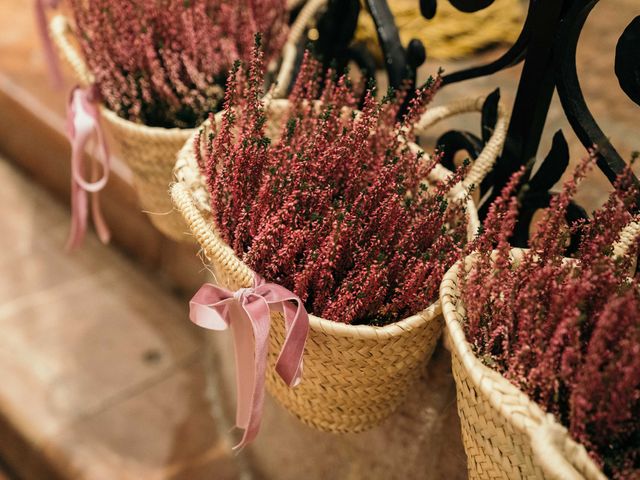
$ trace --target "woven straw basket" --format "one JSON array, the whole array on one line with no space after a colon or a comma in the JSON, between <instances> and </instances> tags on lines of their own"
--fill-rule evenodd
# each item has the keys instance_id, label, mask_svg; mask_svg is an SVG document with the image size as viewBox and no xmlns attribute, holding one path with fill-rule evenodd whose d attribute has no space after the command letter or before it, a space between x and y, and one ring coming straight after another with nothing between
<instances>
[{"instance_id":1,"label":"woven straw basket","mask_svg":"<svg viewBox=\"0 0 640 480\"><path fill-rule=\"evenodd\" d=\"M289 389L275 373L274 364L284 338L284 323L280 314L273 314L267 374L267 388L277 401L305 423L318 429L331 432L359 432L375 426L395 410L431 355L441 332L442 322L440 303L436 302L424 311L395 323L382 327L342 324L310 315L310 330L304 354L304 378L297 388ZM252 285L253 273L216 234L210 211L210 199L194 157L194 141L188 141L179 155L175 173L177 181L172 187L172 196L177 209L181 212L208 259L217 282L233 290ZM452 114L455 108L481 109L483 98L462 102L452 109L441 107L421 121L422 128ZM288 105L287 100L271 100L267 107L272 138ZM495 154L481 156L482 161L492 163L495 159L506 129L506 119L501 109L500 119L491 148L495 147ZM473 236L479 225L475 206L468 199L469 223L469 235ZM441 179L450 172L442 167L435 169L433 179ZM464 191L460 190L452 195L462 195ZM477 171L483 171L484 167L479 165Z\"/></svg>"},{"instance_id":2,"label":"woven straw basket","mask_svg":"<svg viewBox=\"0 0 640 480\"><path fill-rule=\"evenodd\" d=\"M566 429L554 420L553 415L547 414L525 394L500 374L484 365L474 354L466 339L462 325L465 317L465 308L460 298L459 279L459 269L464 265L467 272L471 267L474 258L470 256L454 265L445 276L440 287L440 296L447 334L452 353L452 368L457 390L457 406L461 424L463 444L467 455L469 479L560 479L564 480L581 479L598 480L606 478L588 455L585 449L570 438ZM640 224L632 223L623 231L614 249L616 255L622 254L640 233ZM512 249L512 258L515 263L522 257L522 250Z\"/></svg>"},{"instance_id":3,"label":"woven straw basket","mask_svg":"<svg viewBox=\"0 0 640 480\"><path fill-rule=\"evenodd\" d=\"M143 211L147 213L154 226L169 238L178 241L191 241L192 237L185 235L188 230L181 216L174 211L168 191L173 178L173 172L177 154L185 143L195 133L195 129L151 127L125 120L112 111L101 105L100 112L111 141L116 150L132 171L134 187L137 193ZM326 0L312 0L305 5L291 27L283 52L275 89L272 94L276 97L285 93L291 79L296 57L296 46L304 33L305 28L325 5ZM71 67L80 85L85 87L93 84L94 78L70 38L73 34L69 20L65 16L59 14L52 19L49 32L61 55Z\"/></svg>"}]
</instances>

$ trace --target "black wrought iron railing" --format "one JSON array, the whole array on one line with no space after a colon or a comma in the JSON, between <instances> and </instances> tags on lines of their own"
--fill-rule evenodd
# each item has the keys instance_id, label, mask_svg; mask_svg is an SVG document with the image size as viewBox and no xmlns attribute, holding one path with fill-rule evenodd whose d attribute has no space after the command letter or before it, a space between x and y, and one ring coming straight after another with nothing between
<instances>
[{"instance_id":1,"label":"black wrought iron railing","mask_svg":"<svg viewBox=\"0 0 640 480\"><path fill-rule=\"evenodd\" d=\"M532 165L539 153L540 145L553 94L556 90L569 125L586 149L594 149L598 166L612 184L627 164L598 124L586 103L581 89L576 66L576 50L585 22L598 0L531 0L520 35L511 47L495 61L443 75L443 86L491 75L524 62L512 109L511 120L503 152L480 189L484 199L480 207L481 219L486 214L488 206L513 174L524 165ZM397 26L385 0L363 0L374 21L390 86L399 87L407 82L415 86L417 69L425 60L428 49L418 40L411 41L406 49L402 46ZM372 55L362 47L351 44L361 6L360 0L330 0L327 14L319 26L318 53L332 53L339 69L351 61L355 62L365 74L372 77L375 65ZM562 130L553 136L551 149L542 160L534 177L527 180L529 185L522 197L519 224L513 239L514 245L521 246L527 243L530 222L535 211L548 205L553 194L550 190L560 178L569 164L569 149ZM619 38L615 51L615 73L621 89L634 102L640 106L640 16L632 19ZM482 148L495 121L495 113L492 108L499 96L497 92L490 96L483 115L483 133L479 136L466 132L448 132L437 141L448 152L444 162L452 162L453 152L465 149L473 159ZM490 7L494 0L446 0L461 12L474 12ZM418 0L423 17L432 19L438 7L438 0ZM569 208L568 217L570 221L587 216L582 208L574 203Z\"/></svg>"}]
</instances>

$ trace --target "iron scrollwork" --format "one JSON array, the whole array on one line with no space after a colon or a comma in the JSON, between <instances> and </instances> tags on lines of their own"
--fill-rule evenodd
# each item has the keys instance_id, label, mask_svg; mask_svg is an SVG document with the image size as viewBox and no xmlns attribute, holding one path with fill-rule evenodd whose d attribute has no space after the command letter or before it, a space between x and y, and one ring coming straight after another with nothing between
<instances>
[{"instance_id":1,"label":"iron scrollwork","mask_svg":"<svg viewBox=\"0 0 640 480\"><path fill-rule=\"evenodd\" d=\"M524 165L529 165L526 177L526 185L522 194L519 222L512 241L515 246L527 245L530 222L536 210L547 207L553 195L551 189L560 178L569 164L569 153L565 138L561 131L555 134L550 152L541 162L537 172L532 176L533 168L553 92L557 89L563 110L572 128L587 150L595 147L598 166L612 183L627 165L596 122L588 108L581 90L576 69L576 49L585 21L598 0L532 0L521 32L517 40L507 52L493 62L444 75L443 84L447 85L473 78L489 75L524 61L504 150L490 175L491 185L481 185L481 192L492 187L492 193L486 196L479 213L482 219L486 214L490 203L497 196L512 174ZM615 57L615 73L623 91L635 104L640 104L640 64L637 49L640 44L640 17L636 17L626 28L617 43ZM469 138L469 132L448 133L447 142L456 137L460 144L465 143L471 157L482 145L477 143L478 137ZM567 220L571 222L586 217L586 211L573 202L567 211ZM459 10L468 11L472 3L478 8L487 8L491 2L465 2L449 0ZM435 0L423 0L420 5L425 18L433 17L436 7Z\"/></svg>"},{"instance_id":2,"label":"iron scrollwork","mask_svg":"<svg viewBox=\"0 0 640 480\"><path fill-rule=\"evenodd\" d=\"M640 16L636 16L626 28L619 39L616 47L615 62L615 73L617 77L621 88L629 98L640 106L640 61L638 61L638 49L640 45Z\"/></svg>"},{"instance_id":3,"label":"iron scrollwork","mask_svg":"<svg viewBox=\"0 0 640 480\"><path fill-rule=\"evenodd\" d=\"M362 6L360 0L329 0L326 11L317 23L318 37L314 43L313 48L317 55L324 60L325 69L331 68L340 72L344 71L352 61L369 83L375 83L376 62L371 52L364 45L352 43ZM364 3L375 24L377 36L382 52L389 86L396 89L407 88L412 91L416 84L416 72L426 59L426 51L421 41L416 39L410 41L406 48L402 46L398 30L386 0L366 0ZM299 57L300 59L304 48L301 44Z\"/></svg>"},{"instance_id":4,"label":"iron scrollwork","mask_svg":"<svg viewBox=\"0 0 640 480\"><path fill-rule=\"evenodd\" d=\"M569 163L569 151L562 131L555 133L551 149L541 162L536 173L532 173L553 93L557 90L563 110L572 128L586 149L597 148L597 164L611 182L627 165L596 122L587 106L581 90L576 69L576 47L586 20L598 0L531 0L522 29L516 41L504 54L494 61L443 75L443 86L490 75L524 62L511 115L511 120L503 153L479 189L485 196L479 210L482 219L486 214L488 206L515 171L527 164L526 186L521 196L520 222L513 240L514 245L527 245L529 224L536 210L546 207L553 195L551 189L561 177ZM397 26L385 0L363 0L374 21L390 86L398 88L405 85L415 86L417 68L425 61L427 51L420 41L414 39L405 49L401 43ZM319 24L320 36L317 48L338 58L338 65L344 66L351 61L355 62L366 75L373 77L374 62L371 54L361 46L351 44L361 6L359 0L330 0L327 15ZM640 17L636 17L628 25L618 40L615 55L615 72L622 90L631 100L640 106L640 61L637 50L640 40ZM437 144L443 146L445 166L452 167L454 154L463 149L473 160L482 149L495 122L495 105L500 93L494 92L485 102L480 137L470 132L450 131L440 137ZM460 12L475 12L491 6L494 0L447 0ZM423 17L433 19L437 10L437 0L417 0ZM576 204L571 204L567 216L568 221L586 217L586 212Z\"/></svg>"},{"instance_id":5,"label":"iron scrollwork","mask_svg":"<svg viewBox=\"0 0 640 480\"><path fill-rule=\"evenodd\" d=\"M598 166L612 183L626 166L626 162L620 156L607 137L598 125L586 104L579 82L576 67L576 49L580 34L589 14L599 0L591 0L587 2L572 2L564 16L564 27L559 31L557 46L554 52L554 65L556 72L556 84L559 97L565 114L572 128L586 149L597 145L596 153ZM629 65L630 57L619 58L620 65ZM625 83L633 93L632 81L628 83L630 76L624 75ZM633 28L625 36L624 45L629 41L629 37L633 37ZM630 70L620 67L620 73L626 73ZM628 47L621 50L627 53Z\"/></svg>"}]
</instances>

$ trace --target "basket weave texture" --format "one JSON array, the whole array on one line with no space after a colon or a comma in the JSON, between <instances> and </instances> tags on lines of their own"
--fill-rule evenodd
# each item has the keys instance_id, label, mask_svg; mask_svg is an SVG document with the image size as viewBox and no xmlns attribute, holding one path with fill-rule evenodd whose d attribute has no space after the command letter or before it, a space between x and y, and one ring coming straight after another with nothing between
<instances>
[{"instance_id":1,"label":"basket weave texture","mask_svg":"<svg viewBox=\"0 0 640 480\"><path fill-rule=\"evenodd\" d=\"M589 456L585 448L571 439L566 429L554 420L552 415L544 413L541 408L525 394L500 374L484 365L475 355L465 337L463 325L466 313L461 298L459 273L462 266L468 271L474 259L470 256L454 265L445 276L440 286L440 296L447 334L452 353L452 366L457 392L457 406L461 424L463 442L467 457L469 479L581 479L598 480L606 478ZM628 241L630 237L628 228L620 237L621 242L615 247L617 252L624 249L623 243ZM511 257L515 263L522 255L522 250L514 249ZM629 228L637 230L639 225L635 224Z\"/></svg>"},{"instance_id":2,"label":"basket weave texture","mask_svg":"<svg viewBox=\"0 0 640 480\"><path fill-rule=\"evenodd\" d=\"M135 189L142 209L148 216L153 225L166 236L177 241L185 241L190 239L185 234L188 229L183 219L173 208L169 193L169 186L174 178L172 173L175 163L175 158L187 139L191 137L195 129L188 129L149 127L125 120L110 110L101 106L101 118L105 124L112 144L131 170Z\"/></svg>"},{"instance_id":3,"label":"basket weave texture","mask_svg":"<svg viewBox=\"0 0 640 480\"><path fill-rule=\"evenodd\" d=\"M266 384L269 391L277 401L306 424L328 432L360 432L378 424L396 409L432 354L443 327L440 305L437 301L422 312L387 326L348 325L320 318L310 315L310 330L304 354L304 373L302 381L296 388L288 388L275 373L274 365L284 338L284 323L280 314L272 314L272 323ZM175 170L176 182L172 188L172 196L177 209L181 212L208 260L216 281L231 290L252 285L253 272L237 258L232 249L224 243L216 232L210 209L210 199L195 160L193 141L188 141L179 155ZM271 100L267 105L269 134L273 139L288 108L287 100ZM468 199L469 223L469 236L473 235L478 227L477 212L472 202ZM435 178L442 178L450 172L441 167L434 170ZM205 122L205 139L208 126Z\"/></svg>"}]
</instances>

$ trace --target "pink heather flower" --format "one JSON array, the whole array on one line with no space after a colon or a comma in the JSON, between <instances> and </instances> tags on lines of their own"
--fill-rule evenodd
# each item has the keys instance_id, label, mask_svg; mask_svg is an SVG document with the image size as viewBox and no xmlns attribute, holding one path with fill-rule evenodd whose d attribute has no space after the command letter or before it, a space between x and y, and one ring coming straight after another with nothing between
<instances>
[{"instance_id":1,"label":"pink heather flower","mask_svg":"<svg viewBox=\"0 0 640 480\"><path fill-rule=\"evenodd\" d=\"M265 53L268 61L276 56L284 43L287 32L286 0L90 0L70 0L78 33L78 38L85 60L94 76L103 100L109 108L125 119L151 126L190 128L196 126L206 119L209 112L217 111L223 102L226 77L235 60L249 60L256 32L262 34Z\"/></svg>"},{"instance_id":2,"label":"pink heather flower","mask_svg":"<svg viewBox=\"0 0 640 480\"><path fill-rule=\"evenodd\" d=\"M281 122L277 140L265 136L266 106L261 102L264 59L257 47L248 68L236 69L230 74L223 117L215 136L198 159L207 173L214 220L224 239L255 272L296 292L312 313L338 322L386 324L420 311L437 299L438 286L444 273L459 257L466 243L466 213L462 202L449 200L447 194L463 177L465 169L459 170L446 181L427 187L423 181L439 159L412 152L406 143L413 138L412 123L421 115L441 82L439 78L429 83L412 101L404 120L396 120L405 92L390 95L378 102L373 92L367 92L359 113L355 110L360 97L348 77L321 73L320 64L307 54L289 98L289 108Z\"/></svg>"},{"instance_id":3,"label":"pink heather flower","mask_svg":"<svg viewBox=\"0 0 640 480\"><path fill-rule=\"evenodd\" d=\"M583 444L607 475L620 479L640 478L640 354L640 284L629 272L639 251L637 243L621 258L613 258L612 247L623 227L635 218L628 211L638 193L632 182L629 170L618 178L615 189L604 206L595 212L589 221L567 227L564 217L571 198L593 160L589 158L580 164L559 195L553 199L530 242L531 249L517 265L513 265L509 257L508 241L514 229L518 205L514 193L522 172L518 173L490 208L483 232L466 250L475 251L476 262L462 280L462 296L466 309L465 332L477 355L488 365L501 373L565 425L574 439ZM564 252L571 232L581 234L581 240L574 262L565 261Z\"/></svg>"}]
</instances>

